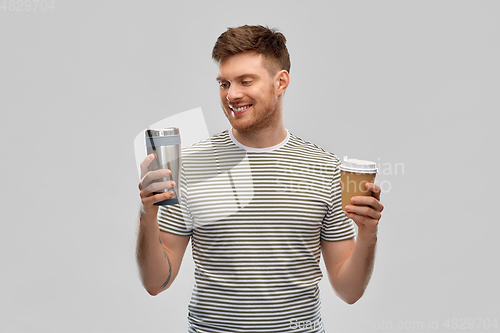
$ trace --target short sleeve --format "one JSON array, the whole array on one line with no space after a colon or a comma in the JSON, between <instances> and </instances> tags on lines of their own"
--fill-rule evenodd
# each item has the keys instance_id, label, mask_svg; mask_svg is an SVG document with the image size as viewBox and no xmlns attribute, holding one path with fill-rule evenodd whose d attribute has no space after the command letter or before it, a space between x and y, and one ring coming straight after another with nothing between
<instances>
[{"instance_id":1,"label":"short sleeve","mask_svg":"<svg viewBox=\"0 0 500 333\"><path fill-rule=\"evenodd\" d=\"M321 239L327 241L338 241L352 238L356 236L355 223L345 215L341 205L340 175L338 164L334 169L331 186L331 197L329 203L328 211L323 220L323 223L321 231Z\"/></svg>"}]
</instances>

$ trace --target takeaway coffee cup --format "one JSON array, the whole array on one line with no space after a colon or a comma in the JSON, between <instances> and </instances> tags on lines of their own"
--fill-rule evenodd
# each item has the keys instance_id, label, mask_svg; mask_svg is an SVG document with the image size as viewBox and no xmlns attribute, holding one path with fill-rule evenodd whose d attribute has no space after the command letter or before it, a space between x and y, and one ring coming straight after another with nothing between
<instances>
[{"instance_id":1,"label":"takeaway coffee cup","mask_svg":"<svg viewBox=\"0 0 500 333\"><path fill-rule=\"evenodd\" d=\"M167 205L178 204L181 198L180 183L181 157L181 143L179 129L172 127L173 128L157 129L150 129L145 131L145 140L146 150L148 155L154 153L156 156L151 166L151 170L163 169L167 169L171 170L171 176L163 178L157 181L174 181L176 185L171 189L165 189L154 194L170 191L175 192L172 198L155 203L155 205Z\"/></svg>"},{"instance_id":2,"label":"takeaway coffee cup","mask_svg":"<svg viewBox=\"0 0 500 333\"><path fill-rule=\"evenodd\" d=\"M342 208L345 212L345 206L351 204L351 198L354 196L371 196L373 193L365 188L365 183L369 182L374 183L377 170L375 162L354 159L350 159L345 155L340 167L341 179L341 190Z\"/></svg>"}]
</instances>

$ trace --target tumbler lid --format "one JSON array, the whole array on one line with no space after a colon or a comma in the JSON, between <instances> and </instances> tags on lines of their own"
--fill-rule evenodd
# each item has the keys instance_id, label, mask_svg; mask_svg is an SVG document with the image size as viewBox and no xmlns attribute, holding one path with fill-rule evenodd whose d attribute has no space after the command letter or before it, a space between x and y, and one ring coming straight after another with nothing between
<instances>
[{"instance_id":1,"label":"tumbler lid","mask_svg":"<svg viewBox=\"0 0 500 333\"><path fill-rule=\"evenodd\" d=\"M149 129L145 131L145 136L148 137L168 136L179 135L179 128L173 127L169 128L159 129Z\"/></svg>"},{"instance_id":2,"label":"tumbler lid","mask_svg":"<svg viewBox=\"0 0 500 333\"><path fill-rule=\"evenodd\" d=\"M177 145L181 144L181 139L178 128L172 127L173 128L155 129L149 129L145 131L145 141L146 147L157 147L162 146Z\"/></svg>"}]
</instances>

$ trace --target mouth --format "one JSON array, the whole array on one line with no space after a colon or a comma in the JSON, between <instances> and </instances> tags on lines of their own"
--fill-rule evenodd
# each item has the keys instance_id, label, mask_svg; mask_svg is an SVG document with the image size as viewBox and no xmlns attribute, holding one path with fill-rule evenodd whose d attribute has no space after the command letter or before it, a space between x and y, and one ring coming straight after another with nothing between
<instances>
[{"instance_id":1,"label":"mouth","mask_svg":"<svg viewBox=\"0 0 500 333\"><path fill-rule=\"evenodd\" d=\"M252 105L253 104L248 104L246 105L234 105L236 106L229 105L229 107L235 115L236 114L240 114L248 110Z\"/></svg>"}]
</instances>

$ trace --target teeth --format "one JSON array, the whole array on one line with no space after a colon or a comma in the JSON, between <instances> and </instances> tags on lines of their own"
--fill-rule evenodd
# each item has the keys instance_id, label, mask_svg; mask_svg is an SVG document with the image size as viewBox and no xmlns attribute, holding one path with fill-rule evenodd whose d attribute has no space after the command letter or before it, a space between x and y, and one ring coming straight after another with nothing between
<instances>
[{"instance_id":1,"label":"teeth","mask_svg":"<svg viewBox=\"0 0 500 333\"><path fill-rule=\"evenodd\" d=\"M244 106L237 108L231 107L232 110L238 112L242 111L250 107L250 105L246 105L248 106Z\"/></svg>"}]
</instances>

